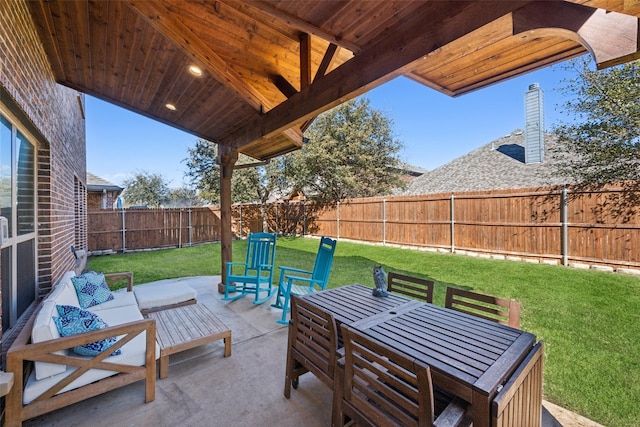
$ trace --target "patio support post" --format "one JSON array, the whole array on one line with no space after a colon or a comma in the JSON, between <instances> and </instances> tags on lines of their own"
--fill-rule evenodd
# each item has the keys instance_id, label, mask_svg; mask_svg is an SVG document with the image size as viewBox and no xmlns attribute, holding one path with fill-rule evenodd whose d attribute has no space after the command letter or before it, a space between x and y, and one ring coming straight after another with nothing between
<instances>
[{"instance_id":1,"label":"patio support post","mask_svg":"<svg viewBox=\"0 0 640 427\"><path fill-rule=\"evenodd\" d=\"M218 284L218 291L224 294L226 271L226 262L232 262L232 223L231 219L232 215L231 180L234 166L238 158L238 153L235 151L231 151L225 146L218 144L219 151L218 158L221 167L220 180L220 201L221 223L221 283Z\"/></svg>"}]
</instances>

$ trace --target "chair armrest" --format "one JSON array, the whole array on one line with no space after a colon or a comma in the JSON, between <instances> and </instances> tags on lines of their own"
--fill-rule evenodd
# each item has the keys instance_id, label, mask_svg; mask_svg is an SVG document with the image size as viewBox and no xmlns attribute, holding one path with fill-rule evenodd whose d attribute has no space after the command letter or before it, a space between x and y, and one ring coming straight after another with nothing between
<instances>
[{"instance_id":1,"label":"chair armrest","mask_svg":"<svg viewBox=\"0 0 640 427\"><path fill-rule=\"evenodd\" d=\"M247 264L243 262L232 262L228 261L224 263L228 266L239 265L243 265L243 266Z\"/></svg>"},{"instance_id":2,"label":"chair armrest","mask_svg":"<svg viewBox=\"0 0 640 427\"><path fill-rule=\"evenodd\" d=\"M323 283L319 280L308 277L293 276L287 275L287 281L288 283L292 283L294 281L300 281L309 283L310 286L314 284L319 284Z\"/></svg>"},{"instance_id":3,"label":"chair armrest","mask_svg":"<svg viewBox=\"0 0 640 427\"><path fill-rule=\"evenodd\" d=\"M311 287L315 284L321 284L321 282L316 279L304 277L287 275L285 281L281 280L283 291L282 289L282 294L290 294L294 281L309 283L309 287ZM280 278L285 277L284 275Z\"/></svg>"},{"instance_id":4,"label":"chair armrest","mask_svg":"<svg viewBox=\"0 0 640 427\"><path fill-rule=\"evenodd\" d=\"M281 266L280 269L280 274L283 275L287 275L289 271L290 272L293 272L299 274L310 274L308 275L314 274L310 271L309 271L301 269Z\"/></svg>"},{"instance_id":5,"label":"chair armrest","mask_svg":"<svg viewBox=\"0 0 640 427\"><path fill-rule=\"evenodd\" d=\"M127 280L127 291L130 292L132 291L133 283L133 272L121 272L119 273L110 273L104 274L105 280L110 288L114 285L122 280Z\"/></svg>"}]
</instances>

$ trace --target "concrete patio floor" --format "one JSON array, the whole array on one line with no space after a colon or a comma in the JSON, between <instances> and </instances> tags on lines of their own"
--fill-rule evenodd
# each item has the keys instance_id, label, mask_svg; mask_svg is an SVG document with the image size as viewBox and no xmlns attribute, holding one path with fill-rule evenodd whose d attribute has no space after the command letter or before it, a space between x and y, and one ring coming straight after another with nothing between
<instances>
[{"instance_id":1,"label":"concrete patio floor","mask_svg":"<svg viewBox=\"0 0 640 427\"><path fill-rule=\"evenodd\" d=\"M325 427L330 425L332 391L311 374L303 375L297 390L292 390L291 399L284 398L283 393L287 336L287 327L276 323L282 312L270 307L269 303L254 305L250 296L231 302L222 301L217 289L220 276L184 278L196 290L198 301L210 307L232 330L232 356L224 359L224 346L221 340L171 356L169 377L156 382L156 401L144 404L144 383L133 384L25 422L26 426L185 426L291 426ZM600 425L545 401L543 412L543 427L596 427Z\"/></svg>"}]
</instances>

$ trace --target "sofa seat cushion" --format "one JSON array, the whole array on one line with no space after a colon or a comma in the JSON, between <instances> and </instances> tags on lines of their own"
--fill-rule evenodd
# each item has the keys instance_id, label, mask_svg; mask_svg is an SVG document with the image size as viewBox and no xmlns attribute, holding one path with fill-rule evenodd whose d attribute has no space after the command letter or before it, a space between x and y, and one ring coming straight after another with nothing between
<instances>
[{"instance_id":1,"label":"sofa seat cushion","mask_svg":"<svg viewBox=\"0 0 640 427\"><path fill-rule=\"evenodd\" d=\"M133 289L138 305L141 310L146 310L159 307L182 303L191 300L196 299L197 294L195 290L188 285L184 280L178 279L168 279L155 282L152 282L141 285L134 286Z\"/></svg>"},{"instance_id":2,"label":"sofa seat cushion","mask_svg":"<svg viewBox=\"0 0 640 427\"><path fill-rule=\"evenodd\" d=\"M134 306L137 310L137 301L133 292L128 292L124 290L113 291L112 294L114 298L111 300L98 305L92 306L86 309L99 315L103 311L121 307L126 306Z\"/></svg>"}]
</instances>

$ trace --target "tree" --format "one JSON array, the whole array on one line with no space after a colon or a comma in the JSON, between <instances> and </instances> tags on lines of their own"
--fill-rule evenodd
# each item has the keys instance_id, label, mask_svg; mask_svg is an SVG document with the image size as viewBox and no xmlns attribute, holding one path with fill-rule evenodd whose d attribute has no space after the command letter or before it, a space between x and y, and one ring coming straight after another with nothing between
<instances>
[{"instance_id":1,"label":"tree","mask_svg":"<svg viewBox=\"0 0 640 427\"><path fill-rule=\"evenodd\" d=\"M309 142L300 150L271 160L266 166L234 169L232 181L232 200L236 203L258 202L263 206L275 195L281 195L299 189L309 197L325 201L337 201L345 198L366 197L384 194L401 185L398 155L401 145L392 135L392 121L370 107L368 99L360 98L345 103L318 117L307 131ZM214 143L200 139L190 151L186 162L188 170L187 175L199 190L202 197L213 203L219 203L219 179L220 169L216 162L217 147ZM241 154L235 167L256 162Z\"/></svg>"},{"instance_id":2,"label":"tree","mask_svg":"<svg viewBox=\"0 0 640 427\"><path fill-rule=\"evenodd\" d=\"M203 139L198 139L194 147L188 149L189 157L185 160L187 168L186 175L199 192L201 198L215 204L219 204L220 200L220 166L216 163L217 155L217 144Z\"/></svg>"},{"instance_id":3,"label":"tree","mask_svg":"<svg viewBox=\"0 0 640 427\"><path fill-rule=\"evenodd\" d=\"M346 198L365 197L387 194L393 189L401 185L398 153L402 144L394 138L392 131L392 120L384 116L381 112L371 108L368 98L359 98L346 102L319 116L306 132L309 141L302 149L287 156L284 166L288 176L296 188L300 189L309 197L325 201L338 201Z\"/></svg>"},{"instance_id":4,"label":"tree","mask_svg":"<svg viewBox=\"0 0 640 427\"><path fill-rule=\"evenodd\" d=\"M199 206L203 204L198 194L196 189L187 186L183 186L178 188L170 189L168 193L168 197L163 202L163 207L190 207Z\"/></svg>"},{"instance_id":5,"label":"tree","mask_svg":"<svg viewBox=\"0 0 640 427\"><path fill-rule=\"evenodd\" d=\"M574 122L558 126L555 130L567 156L563 156L559 164L560 172L581 184L600 186L609 183L623 181L628 185L635 185L640 178L640 60L599 71L590 70L589 62L583 59L570 62L568 66L577 71L577 78L566 81L567 85L562 92L570 97L563 107L569 112L575 113L577 117Z\"/></svg>"},{"instance_id":6,"label":"tree","mask_svg":"<svg viewBox=\"0 0 640 427\"><path fill-rule=\"evenodd\" d=\"M129 206L134 205L142 205L150 207L160 207L161 203L167 198L169 192L168 185L162 175L145 171L139 171L134 174L134 177L124 181L124 189L123 196Z\"/></svg>"},{"instance_id":7,"label":"tree","mask_svg":"<svg viewBox=\"0 0 640 427\"><path fill-rule=\"evenodd\" d=\"M285 161L281 158L273 159L265 166L239 168L240 166L252 164L258 162L247 156L240 154L232 178L232 199L234 203L250 203L254 202L265 204L275 192L286 187L286 181L283 169ZM194 148L189 149L189 156L186 160L187 170L186 174L200 192L200 197L212 203L220 203L220 166L216 163L217 153L217 145L209 141L198 139Z\"/></svg>"}]
</instances>

